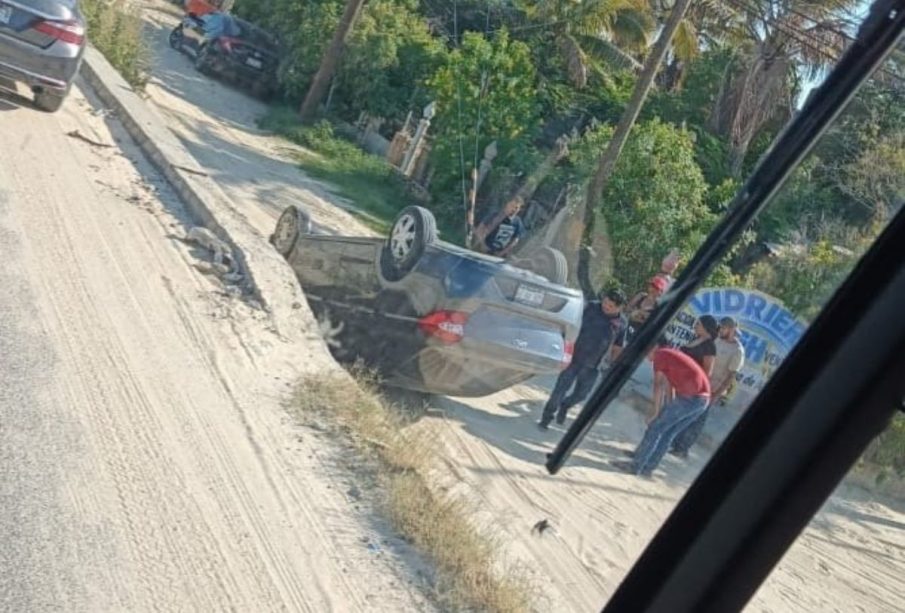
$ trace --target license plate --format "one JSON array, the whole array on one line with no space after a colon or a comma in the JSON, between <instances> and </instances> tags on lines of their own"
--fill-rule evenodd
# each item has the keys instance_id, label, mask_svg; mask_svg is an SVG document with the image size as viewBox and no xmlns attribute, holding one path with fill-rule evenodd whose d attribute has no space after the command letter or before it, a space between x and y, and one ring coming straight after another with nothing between
<instances>
[{"instance_id":1,"label":"license plate","mask_svg":"<svg viewBox=\"0 0 905 613\"><path fill-rule=\"evenodd\" d=\"M7 24L11 21L13 7L5 5L0 5L0 23Z\"/></svg>"},{"instance_id":2,"label":"license plate","mask_svg":"<svg viewBox=\"0 0 905 613\"><path fill-rule=\"evenodd\" d=\"M246 60L246 64L254 68L258 69L262 68L263 63L259 60L254 58L247 58Z\"/></svg>"},{"instance_id":3,"label":"license plate","mask_svg":"<svg viewBox=\"0 0 905 613\"><path fill-rule=\"evenodd\" d=\"M545 296L544 292L520 284L517 289L515 295L515 300L529 305L538 306L542 304Z\"/></svg>"}]
</instances>

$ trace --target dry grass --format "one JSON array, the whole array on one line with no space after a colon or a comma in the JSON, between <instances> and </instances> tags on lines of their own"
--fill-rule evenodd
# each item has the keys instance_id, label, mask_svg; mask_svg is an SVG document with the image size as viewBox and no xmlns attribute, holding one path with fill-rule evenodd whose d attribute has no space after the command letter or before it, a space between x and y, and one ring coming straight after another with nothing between
<instances>
[{"instance_id":1,"label":"dry grass","mask_svg":"<svg viewBox=\"0 0 905 613\"><path fill-rule=\"evenodd\" d=\"M448 610L518 613L530 609L528 582L518 573L500 569L495 563L497 549L471 525L467 508L460 502L441 497L428 486L425 475L431 463L433 441L429 436L414 434L404 428L407 421L405 413L387 405L376 395L373 377L357 375L358 383L343 373L334 375L305 377L300 383L294 406L303 421L315 416L335 426L362 453L374 460L378 481L384 494L383 504L387 515L397 530L431 559L437 571L436 592L439 605Z\"/></svg>"}]
</instances>

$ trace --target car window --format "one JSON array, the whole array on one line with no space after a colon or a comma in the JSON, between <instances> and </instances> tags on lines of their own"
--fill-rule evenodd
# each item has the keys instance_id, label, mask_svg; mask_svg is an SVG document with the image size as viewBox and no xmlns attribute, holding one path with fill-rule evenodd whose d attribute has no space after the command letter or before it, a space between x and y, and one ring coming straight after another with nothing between
<instances>
[{"instance_id":1,"label":"car window","mask_svg":"<svg viewBox=\"0 0 905 613\"><path fill-rule=\"evenodd\" d=\"M0 401L2 452L24 501L0 527L15 544L0 551L12 573L1 591L13 609L176 609L578 612L599 610L867 250L905 205L905 53L901 44L856 94L678 314L556 475L546 470L552 454L613 366L634 347L695 256L784 129L798 117L858 34L870 6L859 0L620 0L616 2L561 0L237 0L189 3L199 12L219 9L193 21L185 6L165 0L80 0L86 24L43 21L0 0L0 27L36 44L0 39L0 241L12 265L0 270L0 346ZM905 611L904 423L900 417L875 443L750 604L750 611Z\"/></svg>"},{"instance_id":2,"label":"car window","mask_svg":"<svg viewBox=\"0 0 905 613\"><path fill-rule=\"evenodd\" d=\"M270 51L274 51L276 46L271 36L265 32L249 23L241 20L234 19L232 22L235 32L233 35L237 36L262 49Z\"/></svg>"},{"instance_id":3,"label":"car window","mask_svg":"<svg viewBox=\"0 0 905 613\"><path fill-rule=\"evenodd\" d=\"M567 29L534 32L530 15L572 19L564 3L533 3L523 30L490 11L490 23L437 14L431 31L446 37L439 68L428 69L422 107L400 111L360 99L391 94L391 78L376 86L353 66L367 66L367 33L329 101L336 117L359 122L343 135L390 162L424 212L394 202L397 214L378 235L387 242L375 252L320 238L289 258L303 286L316 295L313 308L333 331L334 354L349 364L362 359L394 389L416 390L430 410L423 420L438 438L458 491L503 540L506 553L525 563L541 609L592 611L606 601L644 547L825 304L905 200L905 74L898 54L867 84L666 330L659 350L640 366L558 475L544 471L545 460L614 359L631 342L785 124L795 117L856 33L857 17L822 14L818 29L834 37L834 50L797 35L795 11L766 16L734 1L725 16L730 30L738 24L742 52L724 42L686 61L669 55L619 154L609 148L636 80L631 64L593 63ZM818 603L860 603L872 610L900 609L905 557L880 553L902 546L901 535L876 535L868 522L842 523L843 540L824 530L822 547L829 559L864 560L864 572L887 564L882 577L859 583L854 571L829 564L777 569L778 589L755 605L765 610L811 611ZM790 43L774 74L759 64L757 47L772 35ZM339 133L339 123L307 131L304 142L325 152ZM336 173L310 161L308 168L345 183L368 176L362 166ZM880 579L894 587L865 599L860 591ZM611 168L599 197L588 197L601 168ZM392 307L371 298L391 290ZM897 515L876 510L879 522ZM346 227L324 231L346 236Z\"/></svg>"},{"instance_id":4,"label":"car window","mask_svg":"<svg viewBox=\"0 0 905 613\"><path fill-rule=\"evenodd\" d=\"M905 593L900 575L905 565L905 434L905 414L900 414L874 442L825 504L754 596L745 610L750 613L797 610L888 611L905 609ZM810 576L827 588L822 590L804 590L803 583Z\"/></svg>"}]
</instances>

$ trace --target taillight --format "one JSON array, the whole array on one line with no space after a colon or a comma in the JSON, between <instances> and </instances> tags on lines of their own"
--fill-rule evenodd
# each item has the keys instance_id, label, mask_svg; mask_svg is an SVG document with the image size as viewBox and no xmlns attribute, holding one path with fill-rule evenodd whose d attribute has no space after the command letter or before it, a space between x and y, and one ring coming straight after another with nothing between
<instances>
[{"instance_id":1,"label":"taillight","mask_svg":"<svg viewBox=\"0 0 905 613\"><path fill-rule=\"evenodd\" d=\"M233 49L233 45L238 43L239 41L236 39L224 36L217 39L217 41L220 46L224 51L231 52Z\"/></svg>"},{"instance_id":2,"label":"taillight","mask_svg":"<svg viewBox=\"0 0 905 613\"><path fill-rule=\"evenodd\" d=\"M444 310L432 313L420 319L418 325L422 332L443 342L451 344L459 342L464 337L465 327L468 317L466 313L455 311L448 311Z\"/></svg>"},{"instance_id":3,"label":"taillight","mask_svg":"<svg viewBox=\"0 0 905 613\"><path fill-rule=\"evenodd\" d=\"M84 43L85 37L85 29L83 25L78 22L74 21L41 21L34 25L33 29L63 42L80 46Z\"/></svg>"},{"instance_id":4,"label":"taillight","mask_svg":"<svg viewBox=\"0 0 905 613\"><path fill-rule=\"evenodd\" d=\"M561 365L562 370L566 368L571 364L574 352L574 342L564 341L564 350Z\"/></svg>"}]
</instances>

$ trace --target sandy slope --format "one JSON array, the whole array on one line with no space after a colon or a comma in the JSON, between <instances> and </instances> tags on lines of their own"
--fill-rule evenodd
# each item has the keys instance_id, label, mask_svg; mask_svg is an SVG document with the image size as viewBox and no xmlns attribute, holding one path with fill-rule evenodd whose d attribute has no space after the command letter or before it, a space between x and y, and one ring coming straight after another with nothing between
<instances>
[{"instance_id":1,"label":"sandy slope","mask_svg":"<svg viewBox=\"0 0 905 613\"><path fill-rule=\"evenodd\" d=\"M133 611L156 610L328 611L421 610L428 606L410 587L410 558L366 506L349 496L332 448L310 432L293 428L280 404L296 375L324 368L326 357L317 343L310 348L284 346L266 327L266 320L196 270L193 251L175 238L185 231L179 204L135 150L118 124L98 111L97 101L76 89L62 112L52 116L20 106L21 100L0 99L0 379L0 611ZM110 147L99 147L65 135L72 130Z\"/></svg>"},{"instance_id":2,"label":"sandy slope","mask_svg":"<svg viewBox=\"0 0 905 613\"><path fill-rule=\"evenodd\" d=\"M562 432L561 427L542 434L534 425L546 396L544 388L553 381L542 381L535 385L524 385L484 399L439 399L436 405L446 416L430 418L430 427L438 428L451 461L438 476L447 488L471 501L484 528L501 539L510 561L524 564L535 578L541 592L537 610L596 610L610 595L704 464L700 448L687 466L669 456L651 482L611 470L609 462L620 457L622 449L632 449L644 432L641 416L624 403L606 413L567 467L557 477L548 476L542 464ZM761 612L865 611L878 613L905 610L905 502L873 498L863 490L842 485L751 602L747 610ZM540 537L531 534L531 527L541 518L548 518L555 528Z\"/></svg>"}]
</instances>

